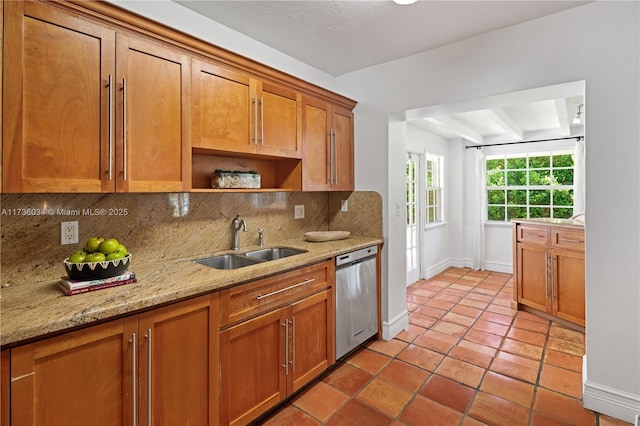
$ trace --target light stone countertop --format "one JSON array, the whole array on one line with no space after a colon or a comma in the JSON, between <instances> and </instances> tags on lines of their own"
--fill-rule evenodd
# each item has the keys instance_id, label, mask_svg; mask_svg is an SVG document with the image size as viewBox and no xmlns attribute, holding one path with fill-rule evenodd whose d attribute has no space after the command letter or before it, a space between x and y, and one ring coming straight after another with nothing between
<instances>
[{"instance_id":1,"label":"light stone countertop","mask_svg":"<svg viewBox=\"0 0 640 426\"><path fill-rule=\"evenodd\" d=\"M138 278L137 283L69 296L65 296L57 285L58 277L50 281L4 288L0 292L0 346L17 344L58 332L138 311L257 279L325 260L344 253L382 243L384 239L372 237L351 236L347 239L323 242L310 242L300 239L287 240L265 246L270 247L283 246L307 250L309 252L285 258L261 263L233 270L220 270L197 264L192 260L230 252L205 253L197 257L165 261L160 263L136 265L134 255L131 268ZM239 253L261 248L256 245L240 248Z\"/></svg>"},{"instance_id":2,"label":"light stone countertop","mask_svg":"<svg viewBox=\"0 0 640 426\"><path fill-rule=\"evenodd\" d=\"M537 225L546 225L575 229L579 229L583 230L585 226L583 222L576 220L566 219L540 218L535 218L531 219L512 219L512 222L519 223Z\"/></svg>"}]
</instances>

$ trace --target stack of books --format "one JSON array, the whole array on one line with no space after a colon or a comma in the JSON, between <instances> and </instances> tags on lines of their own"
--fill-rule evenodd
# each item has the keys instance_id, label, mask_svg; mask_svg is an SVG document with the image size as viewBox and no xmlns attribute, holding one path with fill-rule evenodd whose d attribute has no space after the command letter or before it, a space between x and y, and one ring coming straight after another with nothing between
<instances>
[{"instance_id":1,"label":"stack of books","mask_svg":"<svg viewBox=\"0 0 640 426\"><path fill-rule=\"evenodd\" d=\"M68 296L76 294L88 292L137 282L137 279L134 273L127 270L123 274L113 277L101 279L85 280L84 281L78 280L72 280L68 277L61 277L58 283L61 290Z\"/></svg>"}]
</instances>

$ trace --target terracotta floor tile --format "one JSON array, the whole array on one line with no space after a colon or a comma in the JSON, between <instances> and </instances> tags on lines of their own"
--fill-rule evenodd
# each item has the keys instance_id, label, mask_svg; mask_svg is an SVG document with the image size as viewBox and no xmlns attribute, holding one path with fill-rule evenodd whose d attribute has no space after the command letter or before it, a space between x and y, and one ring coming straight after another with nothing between
<instances>
[{"instance_id":1,"label":"terracotta floor tile","mask_svg":"<svg viewBox=\"0 0 640 426\"><path fill-rule=\"evenodd\" d=\"M377 340L372 342L367 345L368 348L377 352L379 352L391 357L394 357L408 346L408 343L397 339L393 339L389 341Z\"/></svg>"},{"instance_id":2,"label":"terracotta floor tile","mask_svg":"<svg viewBox=\"0 0 640 426\"><path fill-rule=\"evenodd\" d=\"M515 316L517 312L517 311L511 308L493 304L491 304L487 307L487 311L488 311L508 316Z\"/></svg>"},{"instance_id":3,"label":"terracotta floor tile","mask_svg":"<svg viewBox=\"0 0 640 426\"><path fill-rule=\"evenodd\" d=\"M513 327L508 331L507 337L519 341L539 346L544 346L546 342L546 335L541 334L530 331Z\"/></svg>"},{"instance_id":4,"label":"terracotta floor tile","mask_svg":"<svg viewBox=\"0 0 640 426\"><path fill-rule=\"evenodd\" d=\"M366 371L348 364L344 363L332 371L328 375L323 378L323 382L328 384L351 396L355 395L367 383L372 379L373 375Z\"/></svg>"},{"instance_id":5,"label":"terracotta floor tile","mask_svg":"<svg viewBox=\"0 0 640 426\"><path fill-rule=\"evenodd\" d=\"M422 305L409 302L407 302L407 311L409 312L413 312Z\"/></svg>"},{"instance_id":6,"label":"terracotta floor tile","mask_svg":"<svg viewBox=\"0 0 640 426\"><path fill-rule=\"evenodd\" d=\"M584 408L579 400L542 388L538 388L536 395L534 406L534 411L538 412L552 419L562 422L575 425L585 425L593 426L595 419L595 414L591 411Z\"/></svg>"},{"instance_id":7,"label":"terracotta floor tile","mask_svg":"<svg viewBox=\"0 0 640 426\"><path fill-rule=\"evenodd\" d=\"M463 337L467 340L494 348L498 348L501 346L503 338L500 336L493 334L477 330L472 329Z\"/></svg>"},{"instance_id":8,"label":"terracotta floor tile","mask_svg":"<svg viewBox=\"0 0 640 426\"><path fill-rule=\"evenodd\" d=\"M513 363L527 367L532 369L539 370L540 366L540 362L536 360L524 357L510 353L502 351L498 351L494 358L496 359L508 361Z\"/></svg>"},{"instance_id":9,"label":"terracotta floor tile","mask_svg":"<svg viewBox=\"0 0 640 426\"><path fill-rule=\"evenodd\" d=\"M451 312L473 318L478 318L481 314L483 312L482 309L466 306L458 304L453 308L452 308Z\"/></svg>"},{"instance_id":10,"label":"terracotta floor tile","mask_svg":"<svg viewBox=\"0 0 640 426\"><path fill-rule=\"evenodd\" d=\"M530 383L536 383L538 376L538 369L534 369L512 362L501 359L494 359L490 367L491 371L497 372L510 377L526 381Z\"/></svg>"},{"instance_id":11,"label":"terracotta floor tile","mask_svg":"<svg viewBox=\"0 0 640 426\"><path fill-rule=\"evenodd\" d=\"M541 323L547 325L549 325L550 321L545 318L542 317L526 311L519 311L517 315L518 318Z\"/></svg>"},{"instance_id":12,"label":"terracotta floor tile","mask_svg":"<svg viewBox=\"0 0 640 426\"><path fill-rule=\"evenodd\" d=\"M445 314L442 320L445 321L461 325L467 327L469 327L476 321L475 318L455 313L451 312Z\"/></svg>"},{"instance_id":13,"label":"terracotta floor tile","mask_svg":"<svg viewBox=\"0 0 640 426\"><path fill-rule=\"evenodd\" d=\"M490 365L493 358L492 356L475 351L458 345L452 348L448 355L452 357L486 369Z\"/></svg>"},{"instance_id":14,"label":"terracotta floor tile","mask_svg":"<svg viewBox=\"0 0 640 426\"><path fill-rule=\"evenodd\" d=\"M529 410L519 405L501 398L483 392L479 392L472 404L469 414L470 417L492 425L501 426L527 426L529 417Z\"/></svg>"},{"instance_id":15,"label":"terracotta floor tile","mask_svg":"<svg viewBox=\"0 0 640 426\"><path fill-rule=\"evenodd\" d=\"M451 408L459 412L464 413L467 409L475 394L475 390L469 387L463 385L455 381L433 374L427 381L424 386L420 389L419 394L429 399Z\"/></svg>"},{"instance_id":16,"label":"terracotta floor tile","mask_svg":"<svg viewBox=\"0 0 640 426\"><path fill-rule=\"evenodd\" d=\"M419 296L427 299L428 300L437 294L438 294L438 292L424 288L418 288L411 293L414 295ZM424 303L426 302L422 302L420 303Z\"/></svg>"},{"instance_id":17,"label":"terracotta floor tile","mask_svg":"<svg viewBox=\"0 0 640 426\"><path fill-rule=\"evenodd\" d=\"M453 345L440 340L435 339L426 335L422 335L417 338L413 341L413 344L444 354L446 354L452 349Z\"/></svg>"},{"instance_id":18,"label":"terracotta floor tile","mask_svg":"<svg viewBox=\"0 0 640 426\"><path fill-rule=\"evenodd\" d=\"M391 358L368 349L364 349L347 359L347 363L367 371L372 374L375 374L382 370L391 360Z\"/></svg>"},{"instance_id":19,"label":"terracotta floor tile","mask_svg":"<svg viewBox=\"0 0 640 426\"><path fill-rule=\"evenodd\" d=\"M539 385L548 389L567 395L577 398L582 398L582 375L579 373L561 368L548 364L543 364Z\"/></svg>"},{"instance_id":20,"label":"terracotta floor tile","mask_svg":"<svg viewBox=\"0 0 640 426\"><path fill-rule=\"evenodd\" d=\"M510 295L506 295L501 292L499 292L493 302L494 304L507 307L510 307L512 302L512 296Z\"/></svg>"},{"instance_id":21,"label":"terracotta floor tile","mask_svg":"<svg viewBox=\"0 0 640 426\"><path fill-rule=\"evenodd\" d=\"M449 378L471 387L476 388L480 383L486 370L468 363L450 357L446 357L434 372L440 375Z\"/></svg>"},{"instance_id":22,"label":"terracotta floor tile","mask_svg":"<svg viewBox=\"0 0 640 426\"><path fill-rule=\"evenodd\" d=\"M607 416L603 414L599 414L599 426L632 426L632 423L629 423L625 421Z\"/></svg>"},{"instance_id":23,"label":"terracotta floor tile","mask_svg":"<svg viewBox=\"0 0 640 426\"><path fill-rule=\"evenodd\" d=\"M548 328L548 324L546 324L521 318L522 317L516 317L513 323L513 326L519 328L540 333L543 334L547 334Z\"/></svg>"},{"instance_id":24,"label":"terracotta floor tile","mask_svg":"<svg viewBox=\"0 0 640 426\"><path fill-rule=\"evenodd\" d=\"M405 350L398 355L396 358L432 372L438 366L444 357L442 354L411 344Z\"/></svg>"},{"instance_id":25,"label":"terracotta floor tile","mask_svg":"<svg viewBox=\"0 0 640 426\"><path fill-rule=\"evenodd\" d=\"M574 330L569 329L557 324L553 323L549 332L550 336L579 343L584 344L585 340L585 336L582 332Z\"/></svg>"},{"instance_id":26,"label":"terracotta floor tile","mask_svg":"<svg viewBox=\"0 0 640 426\"><path fill-rule=\"evenodd\" d=\"M414 394L392 383L382 379L376 378L365 387L357 396L358 399L373 407L377 408L392 417L398 416L408 402L413 398Z\"/></svg>"},{"instance_id":27,"label":"terracotta floor tile","mask_svg":"<svg viewBox=\"0 0 640 426\"><path fill-rule=\"evenodd\" d=\"M544 358L544 363L546 363L560 367L580 373L582 372L583 357L581 357L547 348Z\"/></svg>"},{"instance_id":28,"label":"terracotta floor tile","mask_svg":"<svg viewBox=\"0 0 640 426\"><path fill-rule=\"evenodd\" d=\"M457 337L461 337L467 332L468 328L465 326L444 321L440 321L431 328L434 330L447 334Z\"/></svg>"},{"instance_id":29,"label":"terracotta floor tile","mask_svg":"<svg viewBox=\"0 0 640 426\"><path fill-rule=\"evenodd\" d=\"M347 404L334 414L326 424L329 426L359 426L363 425L378 426L386 426L392 424L392 418L387 415L382 413L378 410L371 407L355 399L351 399ZM297 426L293 424L290 426Z\"/></svg>"},{"instance_id":30,"label":"terracotta floor tile","mask_svg":"<svg viewBox=\"0 0 640 426\"><path fill-rule=\"evenodd\" d=\"M503 344L501 348L502 351L509 352L514 354L519 355L538 360L542 360L543 351L543 347L530 344L507 338L505 338Z\"/></svg>"},{"instance_id":31,"label":"terracotta floor tile","mask_svg":"<svg viewBox=\"0 0 640 426\"><path fill-rule=\"evenodd\" d=\"M434 297L434 300L442 301L451 303L456 304L462 299L460 298L462 297L448 294L444 293L442 293Z\"/></svg>"},{"instance_id":32,"label":"terracotta floor tile","mask_svg":"<svg viewBox=\"0 0 640 426\"><path fill-rule=\"evenodd\" d=\"M412 293L407 295L407 302L410 302L416 304L421 305L428 301L429 299L428 297L422 296L415 294Z\"/></svg>"},{"instance_id":33,"label":"terracotta floor tile","mask_svg":"<svg viewBox=\"0 0 640 426\"><path fill-rule=\"evenodd\" d=\"M394 360L381 371L378 376L407 389L413 392L420 388L427 378L430 373L424 370L410 364L398 360Z\"/></svg>"},{"instance_id":34,"label":"terracotta floor tile","mask_svg":"<svg viewBox=\"0 0 640 426\"><path fill-rule=\"evenodd\" d=\"M553 337L549 337L547 347L555 350L573 355L582 357L585 353L584 344L579 343Z\"/></svg>"},{"instance_id":35,"label":"terracotta floor tile","mask_svg":"<svg viewBox=\"0 0 640 426\"><path fill-rule=\"evenodd\" d=\"M466 298L467 299L471 300L475 300L483 302L486 302L487 304L493 300L493 297L488 295L480 294L474 292L470 292Z\"/></svg>"},{"instance_id":36,"label":"terracotta floor tile","mask_svg":"<svg viewBox=\"0 0 640 426\"><path fill-rule=\"evenodd\" d=\"M463 339L458 344L458 346L466 348L489 356L494 357L497 352L497 349L493 348Z\"/></svg>"},{"instance_id":37,"label":"terracotta floor tile","mask_svg":"<svg viewBox=\"0 0 640 426\"><path fill-rule=\"evenodd\" d=\"M459 341L458 337L454 336L434 330L427 330L424 334L425 336L451 344L455 344Z\"/></svg>"},{"instance_id":38,"label":"terracotta floor tile","mask_svg":"<svg viewBox=\"0 0 640 426\"><path fill-rule=\"evenodd\" d=\"M416 398L409 404L407 408L402 414L400 418L401 422L409 426L438 425L457 425L464 416L460 413L455 411L420 396L416 396Z\"/></svg>"},{"instance_id":39,"label":"terracotta floor tile","mask_svg":"<svg viewBox=\"0 0 640 426\"><path fill-rule=\"evenodd\" d=\"M479 309L485 309L488 305L488 303L486 302L465 298L456 306L462 305L471 307Z\"/></svg>"},{"instance_id":40,"label":"terracotta floor tile","mask_svg":"<svg viewBox=\"0 0 640 426\"><path fill-rule=\"evenodd\" d=\"M421 305L416 311L417 313L430 317L437 319L439 319L447 313L447 311L445 310L440 309L428 306Z\"/></svg>"},{"instance_id":41,"label":"terracotta floor tile","mask_svg":"<svg viewBox=\"0 0 640 426\"><path fill-rule=\"evenodd\" d=\"M484 423L483 423L470 417L466 417L463 422L462 425L463 426L483 426L488 424Z\"/></svg>"},{"instance_id":42,"label":"terracotta floor tile","mask_svg":"<svg viewBox=\"0 0 640 426\"><path fill-rule=\"evenodd\" d=\"M480 319L493 322L500 324L506 325L510 325L513 321L513 317L508 315L503 315L498 313L490 312L485 311L480 317Z\"/></svg>"},{"instance_id":43,"label":"terracotta floor tile","mask_svg":"<svg viewBox=\"0 0 640 426\"><path fill-rule=\"evenodd\" d=\"M299 409L292 405L288 405L261 424L265 426L316 426L321 424L313 418Z\"/></svg>"},{"instance_id":44,"label":"terracotta floor tile","mask_svg":"<svg viewBox=\"0 0 640 426\"><path fill-rule=\"evenodd\" d=\"M452 284L441 292L444 294L448 294L456 296L459 296L460 299L464 297L468 294L468 291L466 286L462 286L462 288L458 288L457 289L456 284Z\"/></svg>"},{"instance_id":45,"label":"terracotta floor tile","mask_svg":"<svg viewBox=\"0 0 640 426\"><path fill-rule=\"evenodd\" d=\"M431 300L425 303L426 306L429 306L441 309L448 311L449 310L454 306L455 306L455 303L448 302L444 301L431 299Z\"/></svg>"},{"instance_id":46,"label":"terracotta floor tile","mask_svg":"<svg viewBox=\"0 0 640 426\"><path fill-rule=\"evenodd\" d=\"M516 403L523 406L528 409L532 407L533 401L534 389L534 385L490 371L484 377L480 390L488 393Z\"/></svg>"},{"instance_id":47,"label":"terracotta floor tile","mask_svg":"<svg viewBox=\"0 0 640 426\"><path fill-rule=\"evenodd\" d=\"M333 413L349 399L349 396L333 387L323 382L318 382L293 401L293 405L299 408L322 422L326 421Z\"/></svg>"},{"instance_id":48,"label":"terracotta floor tile","mask_svg":"<svg viewBox=\"0 0 640 426\"><path fill-rule=\"evenodd\" d=\"M466 294L472 287L473 289L473 284L471 283L454 283L450 285L449 288L454 289L460 290L465 292Z\"/></svg>"},{"instance_id":49,"label":"terracotta floor tile","mask_svg":"<svg viewBox=\"0 0 640 426\"><path fill-rule=\"evenodd\" d=\"M566 423L555 420L545 416L539 413L534 412L532 416L531 426L566 426Z\"/></svg>"},{"instance_id":50,"label":"terracotta floor tile","mask_svg":"<svg viewBox=\"0 0 640 426\"><path fill-rule=\"evenodd\" d=\"M415 325L426 328L432 327L437 321L437 319L414 312L409 313L409 323Z\"/></svg>"},{"instance_id":51,"label":"terracotta floor tile","mask_svg":"<svg viewBox=\"0 0 640 426\"><path fill-rule=\"evenodd\" d=\"M480 319L475 322L472 328L478 330L501 336L505 336L510 328L506 325Z\"/></svg>"}]
</instances>

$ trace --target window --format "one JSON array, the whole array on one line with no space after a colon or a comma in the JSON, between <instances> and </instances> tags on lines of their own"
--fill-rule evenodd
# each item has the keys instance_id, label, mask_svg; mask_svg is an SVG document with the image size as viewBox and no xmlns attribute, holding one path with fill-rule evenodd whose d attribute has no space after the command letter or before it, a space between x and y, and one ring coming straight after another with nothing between
<instances>
[{"instance_id":1,"label":"window","mask_svg":"<svg viewBox=\"0 0 640 426\"><path fill-rule=\"evenodd\" d=\"M518 218L569 218L573 213L573 196L574 158L572 153L568 151L551 152L505 155L492 155L486 157L487 217L489 221L507 221Z\"/></svg>"},{"instance_id":2,"label":"window","mask_svg":"<svg viewBox=\"0 0 640 426\"><path fill-rule=\"evenodd\" d=\"M425 221L425 225L435 224L443 221L442 216L442 158L443 157L431 154L425 154L425 167L426 183L425 187L426 193L425 204L426 210Z\"/></svg>"},{"instance_id":3,"label":"window","mask_svg":"<svg viewBox=\"0 0 640 426\"><path fill-rule=\"evenodd\" d=\"M419 193L419 184L418 180L420 175L419 170L419 164L420 158L417 154L411 153L407 153L406 170L406 198L407 220L407 272L418 269L419 268L418 259L418 227L419 223L417 218L419 205L417 200Z\"/></svg>"}]
</instances>

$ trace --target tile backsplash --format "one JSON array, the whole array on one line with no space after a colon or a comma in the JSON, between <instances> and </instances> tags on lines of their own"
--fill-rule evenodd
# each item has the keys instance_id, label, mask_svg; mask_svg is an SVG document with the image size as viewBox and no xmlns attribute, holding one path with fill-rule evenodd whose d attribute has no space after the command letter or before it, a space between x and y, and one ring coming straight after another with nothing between
<instances>
[{"instance_id":1,"label":"tile backsplash","mask_svg":"<svg viewBox=\"0 0 640 426\"><path fill-rule=\"evenodd\" d=\"M302 238L305 232L320 230L348 230L357 235L382 237L382 199L376 192L274 192L270 193L189 193L129 194L2 194L0 206L1 216L0 264L1 284L21 285L26 283L53 280L64 273L62 260L84 245L85 241L92 236L113 237L124 243L132 254L134 264L196 256L231 249L231 221L238 212L248 225L248 231L240 234L240 247L258 244L258 228L263 228L266 245L286 239ZM79 244L60 245L60 224L64 221L79 221ZM305 219L294 219L294 205L305 205ZM349 212L340 212L341 200L349 200Z\"/></svg>"}]
</instances>

